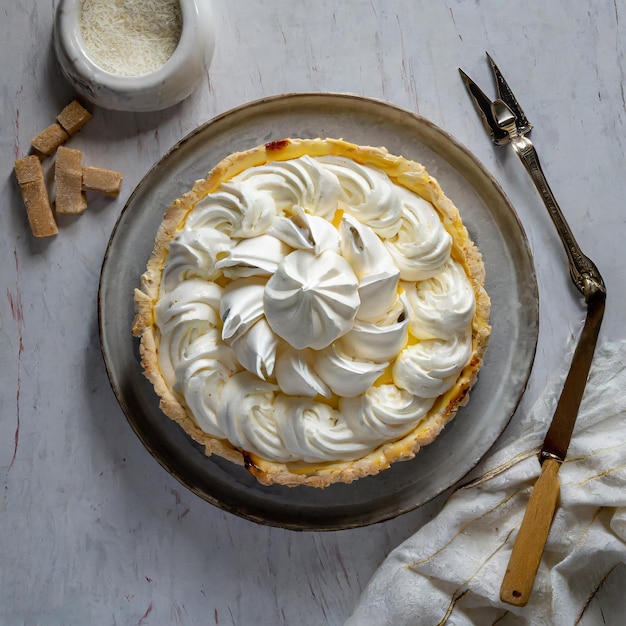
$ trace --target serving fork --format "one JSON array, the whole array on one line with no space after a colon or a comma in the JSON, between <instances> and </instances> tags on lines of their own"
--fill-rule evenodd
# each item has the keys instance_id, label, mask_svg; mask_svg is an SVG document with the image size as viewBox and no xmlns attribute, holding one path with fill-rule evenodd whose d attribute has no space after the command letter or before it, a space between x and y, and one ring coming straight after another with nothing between
<instances>
[{"instance_id":1,"label":"serving fork","mask_svg":"<svg viewBox=\"0 0 626 626\"><path fill-rule=\"evenodd\" d=\"M514 544L500 590L501 601L523 607L529 599L557 504L559 492L558 470L566 455L586 383L605 308L606 289L600 273L594 263L583 254L551 190L541 167L537 151L528 137L532 127L508 84L491 57L487 55L496 84L497 98L492 101L463 70L459 71L473 102L494 145L499 146L510 144L526 168L550 215L566 252L571 278L587 304L586 317L558 403L539 455L541 466L540 476L534 486Z\"/></svg>"}]
</instances>

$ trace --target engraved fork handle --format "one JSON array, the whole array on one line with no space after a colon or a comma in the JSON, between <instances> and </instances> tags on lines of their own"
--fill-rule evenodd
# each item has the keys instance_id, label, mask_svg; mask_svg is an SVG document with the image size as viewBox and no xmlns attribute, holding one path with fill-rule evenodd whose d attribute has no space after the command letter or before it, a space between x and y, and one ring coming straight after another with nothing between
<instances>
[{"instance_id":1,"label":"engraved fork handle","mask_svg":"<svg viewBox=\"0 0 626 626\"><path fill-rule=\"evenodd\" d=\"M587 301L590 296L589 289L589 282L597 283L596 287L603 286L603 281L595 264L586 256L582 252L560 209L541 167L537 151L530 140L524 136L518 135L511 142L515 151L525 166L544 202L565 249L569 263L570 274L574 283Z\"/></svg>"},{"instance_id":2,"label":"engraved fork handle","mask_svg":"<svg viewBox=\"0 0 626 626\"><path fill-rule=\"evenodd\" d=\"M519 133L516 124L516 120L510 109L501 101L495 101L493 105L496 119L499 126L508 133L513 148L531 177L536 188L542 198L564 247L568 258L570 275L577 288L583 295L586 302L600 291L604 292L605 288L603 280L596 266L581 250L563 214L549 185L541 167L538 154L530 139Z\"/></svg>"}]
</instances>

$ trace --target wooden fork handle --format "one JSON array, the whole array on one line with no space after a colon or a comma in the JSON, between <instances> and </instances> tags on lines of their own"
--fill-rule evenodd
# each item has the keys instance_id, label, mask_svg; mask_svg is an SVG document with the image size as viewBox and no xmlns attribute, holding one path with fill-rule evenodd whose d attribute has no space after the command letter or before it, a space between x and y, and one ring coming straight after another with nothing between
<instances>
[{"instance_id":1,"label":"wooden fork handle","mask_svg":"<svg viewBox=\"0 0 626 626\"><path fill-rule=\"evenodd\" d=\"M544 461L541 467L541 473L533 489L517 536L512 551L505 575L501 586L500 597L502 601L515 606L525 606L529 599L555 511L560 489L558 475L560 462L550 458Z\"/></svg>"}]
</instances>

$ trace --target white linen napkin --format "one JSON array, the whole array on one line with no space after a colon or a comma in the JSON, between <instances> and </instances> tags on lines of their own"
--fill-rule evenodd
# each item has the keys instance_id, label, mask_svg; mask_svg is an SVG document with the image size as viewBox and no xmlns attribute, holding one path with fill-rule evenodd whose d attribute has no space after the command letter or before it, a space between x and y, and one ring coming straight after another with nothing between
<instances>
[{"instance_id":1,"label":"white linen napkin","mask_svg":"<svg viewBox=\"0 0 626 626\"><path fill-rule=\"evenodd\" d=\"M626 564L626 342L598 345L567 458L559 473L562 493L529 603L520 609L500 602L499 588L532 486L540 473L538 453L564 380L553 381L529 413L510 425L504 440L468 477L469 482L454 492L439 515L390 553L374 575L364 592L346 626L455 625L579 625L594 597L612 575ZM626 593L622 590L618 601L624 611Z\"/></svg>"}]
</instances>

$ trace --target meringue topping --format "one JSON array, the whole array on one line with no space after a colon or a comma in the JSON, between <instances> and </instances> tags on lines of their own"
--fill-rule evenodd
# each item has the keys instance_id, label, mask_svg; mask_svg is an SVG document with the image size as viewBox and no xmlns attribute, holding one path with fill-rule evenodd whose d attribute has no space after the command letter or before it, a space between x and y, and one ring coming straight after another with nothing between
<instances>
[{"instance_id":1,"label":"meringue topping","mask_svg":"<svg viewBox=\"0 0 626 626\"><path fill-rule=\"evenodd\" d=\"M278 239L268 234L264 234L257 237L243 239L233 247L228 250L215 264L215 268L222 271L227 278L234 278L258 275L267 276L273 275L288 251L288 247Z\"/></svg>"},{"instance_id":2,"label":"meringue topping","mask_svg":"<svg viewBox=\"0 0 626 626\"><path fill-rule=\"evenodd\" d=\"M372 230L349 215L345 215L340 222L341 248L342 255L350 264L359 280L359 293L361 304L357 315L358 319L375 322L379 317L389 311L398 296L397 291L400 272L382 241Z\"/></svg>"},{"instance_id":3,"label":"meringue topping","mask_svg":"<svg viewBox=\"0 0 626 626\"><path fill-rule=\"evenodd\" d=\"M340 156L304 157L247 168L194 205L180 231L170 241L154 318L160 334L159 365L165 381L181 398L200 429L267 460L318 462L355 459L414 428L433 406L435 399L451 387L471 356L474 292L462 266L451 258L452 240L434 206L381 171Z\"/></svg>"},{"instance_id":4,"label":"meringue topping","mask_svg":"<svg viewBox=\"0 0 626 626\"><path fill-rule=\"evenodd\" d=\"M358 282L348 262L334 251L326 250L318 256L304 250L295 250L286 257L265 286L264 297L265 315L273 331L296 349L312 348L318 350L325 348L351 328L360 303L358 292Z\"/></svg>"},{"instance_id":5,"label":"meringue topping","mask_svg":"<svg viewBox=\"0 0 626 626\"><path fill-rule=\"evenodd\" d=\"M387 248L391 254L400 272L400 279L408 281L421 281L438 273L450 257L452 242L452 238L445 230L439 216L433 206L422 198L405 189L399 187L399 195L402 201L401 224L396 234L385 241Z\"/></svg>"}]
</instances>

